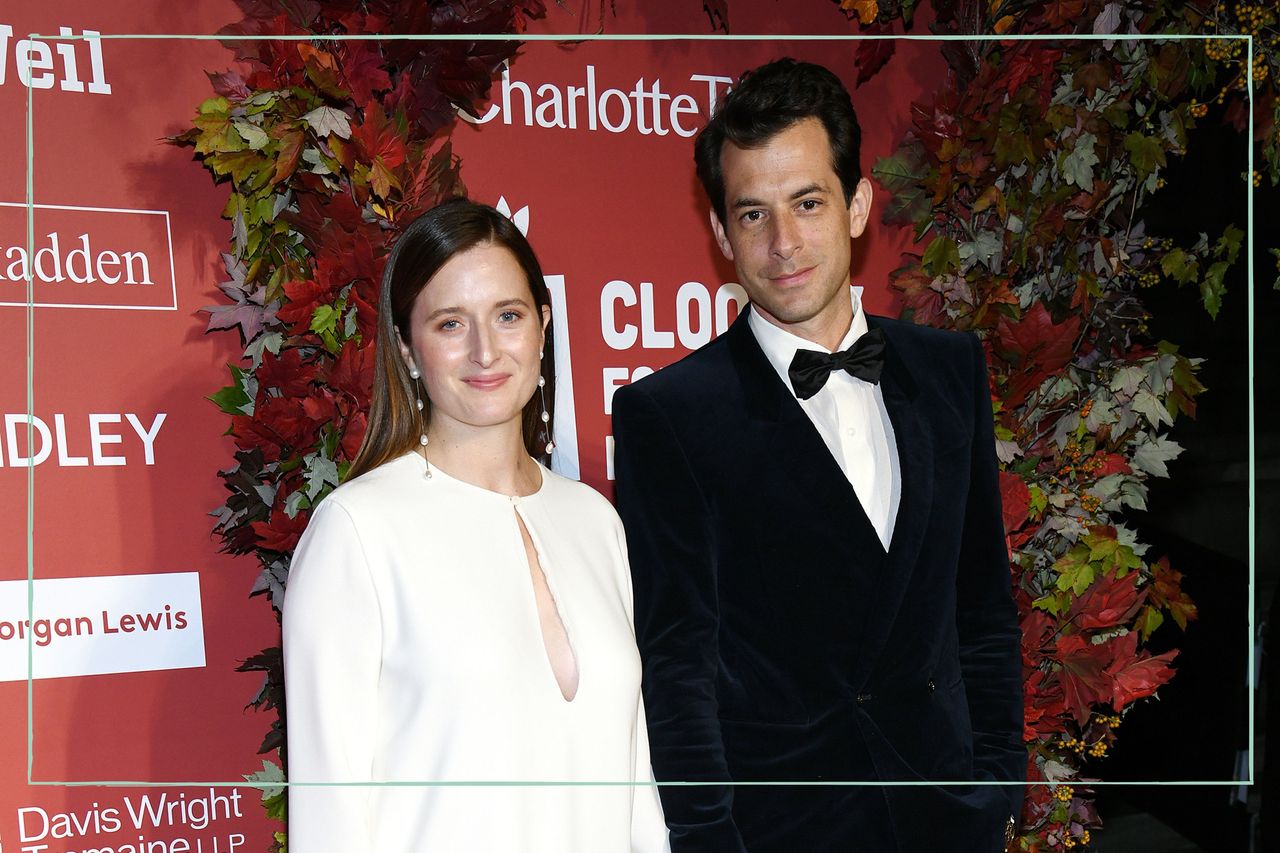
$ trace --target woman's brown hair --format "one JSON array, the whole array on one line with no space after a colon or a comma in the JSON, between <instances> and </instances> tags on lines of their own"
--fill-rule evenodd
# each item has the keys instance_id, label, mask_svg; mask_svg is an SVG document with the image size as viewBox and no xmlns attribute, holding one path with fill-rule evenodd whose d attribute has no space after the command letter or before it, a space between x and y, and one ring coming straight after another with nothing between
<instances>
[{"instance_id":1,"label":"woman's brown hair","mask_svg":"<svg viewBox=\"0 0 1280 853\"><path fill-rule=\"evenodd\" d=\"M438 205L411 223L397 240L385 266L379 297L374 377L367 431L345 479L352 479L416 448L430 413L430 400L425 398L423 412L417 412L415 385L401 356L398 339L411 345L410 313L417 296L444 264L461 252L483 245L498 245L510 251L525 273L539 319L551 300L536 256L522 233L508 218L489 206L458 197ZM549 423L542 422L542 400L536 392L523 408L522 431L527 453L546 462L546 446L551 439ZM541 366L547 411L552 414L555 395L553 338L546 335Z\"/></svg>"}]
</instances>

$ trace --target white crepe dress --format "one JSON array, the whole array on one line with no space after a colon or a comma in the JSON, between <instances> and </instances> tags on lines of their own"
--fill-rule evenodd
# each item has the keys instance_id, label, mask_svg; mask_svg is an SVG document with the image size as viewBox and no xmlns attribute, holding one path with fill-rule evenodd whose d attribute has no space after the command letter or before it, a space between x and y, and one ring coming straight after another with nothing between
<instances>
[{"instance_id":1,"label":"white crepe dress","mask_svg":"<svg viewBox=\"0 0 1280 853\"><path fill-rule=\"evenodd\" d=\"M659 853L670 848L650 765L623 528L611 504L590 488L541 468L542 484L536 494L513 498L462 482L433 466L428 480L423 457L411 452L339 487L318 505L294 555L283 610L289 777L288 828L290 853ZM576 659L579 689L569 702L560 691L546 653L518 513L529 533Z\"/></svg>"}]
</instances>

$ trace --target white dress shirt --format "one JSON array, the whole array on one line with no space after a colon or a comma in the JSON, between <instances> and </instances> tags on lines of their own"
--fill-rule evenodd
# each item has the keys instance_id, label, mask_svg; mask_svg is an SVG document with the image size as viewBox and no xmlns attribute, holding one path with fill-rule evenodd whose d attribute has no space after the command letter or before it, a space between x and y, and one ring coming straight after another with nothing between
<instances>
[{"instance_id":1,"label":"white dress shirt","mask_svg":"<svg viewBox=\"0 0 1280 853\"><path fill-rule=\"evenodd\" d=\"M854 377L845 371L835 370L818 393L806 400L797 399L851 485L859 502L887 551L891 540L901 492L901 478L894 434L880 386ZM787 372L798 348L827 353L832 351L780 328L752 310L748 323L759 344L789 392L796 396ZM851 286L849 290L854 312L850 328L836 350L846 350L869 328L856 291Z\"/></svg>"}]
</instances>

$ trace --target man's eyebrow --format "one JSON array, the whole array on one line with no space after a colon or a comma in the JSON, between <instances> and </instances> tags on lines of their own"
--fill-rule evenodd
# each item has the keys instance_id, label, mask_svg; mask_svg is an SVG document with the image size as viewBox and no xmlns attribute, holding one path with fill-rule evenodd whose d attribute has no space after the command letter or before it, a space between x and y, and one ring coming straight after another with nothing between
<instances>
[{"instance_id":1,"label":"man's eyebrow","mask_svg":"<svg viewBox=\"0 0 1280 853\"><path fill-rule=\"evenodd\" d=\"M789 200L794 200L812 194L829 194L830 190L820 183L812 183L796 190L789 196ZM736 209L765 206L765 203L761 200L748 197L741 197L734 201L732 207Z\"/></svg>"}]
</instances>

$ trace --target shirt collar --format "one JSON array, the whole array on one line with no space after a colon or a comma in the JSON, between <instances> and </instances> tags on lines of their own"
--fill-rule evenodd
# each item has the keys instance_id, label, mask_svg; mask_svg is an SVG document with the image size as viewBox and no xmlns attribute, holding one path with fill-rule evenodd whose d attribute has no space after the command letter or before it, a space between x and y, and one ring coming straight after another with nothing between
<instances>
[{"instance_id":1,"label":"shirt collar","mask_svg":"<svg viewBox=\"0 0 1280 853\"><path fill-rule=\"evenodd\" d=\"M804 349L826 353L832 352L821 345L800 337L775 325L753 310L748 317L748 324L765 355L789 390L791 386L789 375L790 364L797 350ZM853 310L853 318L849 329L837 347L837 351L846 349L868 330L868 324L856 288L848 287Z\"/></svg>"}]
</instances>

